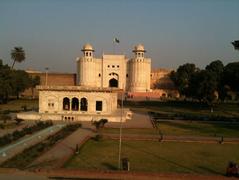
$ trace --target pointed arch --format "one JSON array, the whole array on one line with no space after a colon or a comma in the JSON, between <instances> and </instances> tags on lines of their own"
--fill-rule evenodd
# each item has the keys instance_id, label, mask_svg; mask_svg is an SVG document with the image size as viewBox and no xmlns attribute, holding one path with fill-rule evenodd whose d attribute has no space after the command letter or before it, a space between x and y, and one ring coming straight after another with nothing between
<instances>
[{"instance_id":1,"label":"pointed arch","mask_svg":"<svg viewBox=\"0 0 239 180\"><path fill-rule=\"evenodd\" d=\"M88 102L86 98L81 98L80 103L81 107L80 105L80 110L83 111L87 111L88 109Z\"/></svg>"},{"instance_id":2,"label":"pointed arch","mask_svg":"<svg viewBox=\"0 0 239 180\"><path fill-rule=\"evenodd\" d=\"M118 80L117 80L114 78L113 78L109 80L109 87L118 87Z\"/></svg>"},{"instance_id":3,"label":"pointed arch","mask_svg":"<svg viewBox=\"0 0 239 180\"><path fill-rule=\"evenodd\" d=\"M79 109L79 102L78 98L75 97L73 98L72 99L71 107L72 111L78 111Z\"/></svg>"},{"instance_id":4,"label":"pointed arch","mask_svg":"<svg viewBox=\"0 0 239 180\"><path fill-rule=\"evenodd\" d=\"M66 97L64 98L63 99L63 110L70 110L70 99Z\"/></svg>"}]
</instances>

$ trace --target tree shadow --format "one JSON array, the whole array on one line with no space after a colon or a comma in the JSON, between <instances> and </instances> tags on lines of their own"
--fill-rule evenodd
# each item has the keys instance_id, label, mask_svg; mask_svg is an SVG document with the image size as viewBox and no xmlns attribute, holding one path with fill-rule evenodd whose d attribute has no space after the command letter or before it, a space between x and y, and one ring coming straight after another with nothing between
<instances>
[{"instance_id":1,"label":"tree shadow","mask_svg":"<svg viewBox=\"0 0 239 180\"><path fill-rule=\"evenodd\" d=\"M159 154L156 154L143 150L136 149L134 146L130 145L129 144L124 142L125 145L128 145L126 146L134 150L135 151L142 152L144 153L152 156L166 162L175 166L177 166L189 171L193 172L194 173L198 173L197 171L189 167L183 165L171 160L158 155Z\"/></svg>"},{"instance_id":2,"label":"tree shadow","mask_svg":"<svg viewBox=\"0 0 239 180\"><path fill-rule=\"evenodd\" d=\"M108 169L113 170L117 170L118 169L115 165L105 162L101 163L101 165L102 165Z\"/></svg>"},{"instance_id":3,"label":"tree shadow","mask_svg":"<svg viewBox=\"0 0 239 180\"><path fill-rule=\"evenodd\" d=\"M169 126L178 128L184 130L189 130L193 132L196 132L204 134L208 136L216 136L214 135L220 136L224 135L226 130L231 131L235 131L236 133L239 129L239 124L234 124L219 122L200 122L203 124L196 124L193 122L187 122L185 123L168 121L164 121L163 124L165 124ZM205 126L209 125L211 127L204 127L205 124Z\"/></svg>"},{"instance_id":4,"label":"tree shadow","mask_svg":"<svg viewBox=\"0 0 239 180\"><path fill-rule=\"evenodd\" d=\"M224 175L224 173L220 172L217 171L211 168L202 166L197 166L197 168L202 169L202 170L213 174L217 174Z\"/></svg>"}]
</instances>

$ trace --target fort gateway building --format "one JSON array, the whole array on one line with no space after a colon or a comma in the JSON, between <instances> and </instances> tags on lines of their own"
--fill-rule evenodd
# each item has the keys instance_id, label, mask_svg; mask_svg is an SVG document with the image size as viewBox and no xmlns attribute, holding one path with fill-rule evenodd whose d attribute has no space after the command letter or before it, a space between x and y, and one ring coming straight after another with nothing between
<instances>
[{"instance_id":1,"label":"fort gateway building","mask_svg":"<svg viewBox=\"0 0 239 180\"><path fill-rule=\"evenodd\" d=\"M20 113L16 116L21 119L36 120L50 120L73 121L87 121L98 120L102 118L106 118L110 121L119 122L121 119L121 113L119 109L117 109L117 95L119 91L135 92L143 93L144 92L150 92L151 59L145 57L145 50L143 45L139 44L133 49L134 57L128 60L124 55L107 55L103 54L101 58L94 58L94 48L89 44L87 44L82 47L83 56L77 58L77 86L38 86L37 88L39 92L39 112L35 113L31 112L27 113ZM130 111L125 109L123 113L123 121L130 118Z\"/></svg>"}]
</instances>

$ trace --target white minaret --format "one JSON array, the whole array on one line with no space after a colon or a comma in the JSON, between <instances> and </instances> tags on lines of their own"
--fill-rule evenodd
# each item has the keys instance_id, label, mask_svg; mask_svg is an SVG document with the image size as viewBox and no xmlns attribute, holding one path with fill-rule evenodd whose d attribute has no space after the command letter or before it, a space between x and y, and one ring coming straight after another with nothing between
<instances>
[{"instance_id":1,"label":"white minaret","mask_svg":"<svg viewBox=\"0 0 239 180\"><path fill-rule=\"evenodd\" d=\"M78 73L77 71L78 77L78 84L81 86L87 86L94 87L95 85L95 63L93 58L93 54L94 50L92 46L89 44L85 44L82 49L81 51L83 52L83 57L77 60Z\"/></svg>"},{"instance_id":2,"label":"white minaret","mask_svg":"<svg viewBox=\"0 0 239 180\"><path fill-rule=\"evenodd\" d=\"M151 59L143 57L146 51L144 48L145 47L141 44L140 44L136 46L135 47L133 51L135 55L135 56L130 62L130 82L129 91L134 92L145 92L150 91L150 79L151 63Z\"/></svg>"}]
</instances>

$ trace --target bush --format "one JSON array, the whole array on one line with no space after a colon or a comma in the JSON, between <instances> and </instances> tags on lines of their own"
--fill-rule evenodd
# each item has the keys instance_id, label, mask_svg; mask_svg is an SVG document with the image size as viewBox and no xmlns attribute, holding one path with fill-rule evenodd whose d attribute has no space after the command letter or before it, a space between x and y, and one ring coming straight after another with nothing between
<instances>
[{"instance_id":1,"label":"bush","mask_svg":"<svg viewBox=\"0 0 239 180\"><path fill-rule=\"evenodd\" d=\"M96 136L92 138L93 140L98 141L102 140L103 138L103 136L99 134L96 135Z\"/></svg>"},{"instance_id":2,"label":"bush","mask_svg":"<svg viewBox=\"0 0 239 180\"><path fill-rule=\"evenodd\" d=\"M53 125L52 121L47 121L43 122L42 121L38 122L34 125L29 127L25 127L20 131L17 130L15 131L11 134L7 134L2 137L0 137L0 146L3 146L7 144L11 143L11 142L21 138L22 137L28 134L31 134L37 131L41 130L45 128Z\"/></svg>"}]
</instances>

